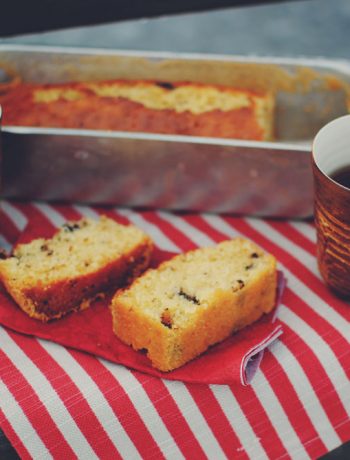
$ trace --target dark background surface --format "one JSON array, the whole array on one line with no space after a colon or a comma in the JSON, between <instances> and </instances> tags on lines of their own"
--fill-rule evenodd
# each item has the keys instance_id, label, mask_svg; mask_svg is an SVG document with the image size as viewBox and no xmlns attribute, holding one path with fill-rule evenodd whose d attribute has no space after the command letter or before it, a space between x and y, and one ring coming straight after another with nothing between
<instances>
[{"instance_id":1,"label":"dark background surface","mask_svg":"<svg viewBox=\"0 0 350 460\"><path fill-rule=\"evenodd\" d=\"M229 54L287 56L322 56L330 58L350 58L350 0L301 0L246 7L239 7L149 19L134 20L95 26L84 27L32 35L18 36L0 40L1 43L38 44L144 50L191 52ZM71 5L76 0L70 0ZM3 8L1 14L5 17ZM12 4L11 0L7 4Z\"/></svg>"},{"instance_id":2,"label":"dark background surface","mask_svg":"<svg viewBox=\"0 0 350 460\"><path fill-rule=\"evenodd\" d=\"M1 36L14 35L22 33L38 32L58 28L92 24L144 17L151 17L178 13L217 9L229 6L260 4L290 1L293 0L179 0L173 1L153 0L62 0L58 2L54 0L12 0L6 4L6 14L0 15L0 30Z\"/></svg>"}]
</instances>

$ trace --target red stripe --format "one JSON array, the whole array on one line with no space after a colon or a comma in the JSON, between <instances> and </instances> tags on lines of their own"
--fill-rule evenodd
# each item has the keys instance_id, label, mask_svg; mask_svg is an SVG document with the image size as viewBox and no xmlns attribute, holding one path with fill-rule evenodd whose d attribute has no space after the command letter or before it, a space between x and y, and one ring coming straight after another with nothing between
<instances>
[{"instance_id":1,"label":"red stripe","mask_svg":"<svg viewBox=\"0 0 350 460\"><path fill-rule=\"evenodd\" d=\"M13 221L9 218L7 214L5 213L0 209L0 230L1 232L9 243L14 244L16 241L18 237L21 232L15 225Z\"/></svg>"},{"instance_id":2,"label":"red stripe","mask_svg":"<svg viewBox=\"0 0 350 460\"><path fill-rule=\"evenodd\" d=\"M316 431L295 390L286 373L272 353L267 349L265 353L268 359L264 360L261 370L265 373L265 362L268 361L273 370L273 377L266 375L271 387L279 401L291 424L296 434L299 438L305 449L312 458L317 458L322 454L324 454L327 450ZM286 437L289 434L285 433Z\"/></svg>"},{"instance_id":3,"label":"red stripe","mask_svg":"<svg viewBox=\"0 0 350 460\"><path fill-rule=\"evenodd\" d=\"M320 403L328 417L332 426L333 426L341 439L344 443L348 439L350 431L350 420L334 387L328 375L309 345L298 336L285 322L283 326L285 332L283 338L283 342L299 363L303 369ZM270 368L268 372L274 372ZM350 361L347 366L350 367ZM319 382L322 382L321 387Z\"/></svg>"},{"instance_id":4,"label":"red stripe","mask_svg":"<svg viewBox=\"0 0 350 460\"><path fill-rule=\"evenodd\" d=\"M130 225L130 223L128 219L124 216L116 212L115 209L103 208L97 207L92 208L100 215L104 215L116 221L121 224L126 225Z\"/></svg>"},{"instance_id":5,"label":"red stripe","mask_svg":"<svg viewBox=\"0 0 350 460\"><path fill-rule=\"evenodd\" d=\"M10 423L9 423L6 418L0 407L0 426L6 437L10 443L22 460L33 460L29 453L25 446L17 435Z\"/></svg>"},{"instance_id":6,"label":"red stripe","mask_svg":"<svg viewBox=\"0 0 350 460\"><path fill-rule=\"evenodd\" d=\"M114 458L120 458L119 454L106 432L93 412L91 408L78 388L75 384L59 365L39 343L38 341L30 338L17 336L11 333L11 336L16 342L24 350L26 354L37 366L42 373L47 379L76 423L78 427L98 457L109 455ZM43 424L41 424L41 433L43 430Z\"/></svg>"},{"instance_id":7,"label":"red stripe","mask_svg":"<svg viewBox=\"0 0 350 460\"><path fill-rule=\"evenodd\" d=\"M0 351L1 359L3 367L7 367L10 371L7 373L2 372L2 378L5 384L14 397L43 443L53 455L57 454L62 455L62 458L75 458L75 454L66 441L45 406L40 400L33 388L13 363L4 353ZM8 332L13 340L17 339L16 343L27 356L26 350L32 346L24 341L24 346L21 344L23 337L15 335L14 333Z\"/></svg>"},{"instance_id":8,"label":"red stripe","mask_svg":"<svg viewBox=\"0 0 350 460\"><path fill-rule=\"evenodd\" d=\"M27 225L35 225L39 227L43 227L52 231L56 230L56 228L46 216L37 208L32 204L25 204L18 202L12 204L19 210L27 217L28 221Z\"/></svg>"},{"instance_id":9,"label":"red stripe","mask_svg":"<svg viewBox=\"0 0 350 460\"><path fill-rule=\"evenodd\" d=\"M115 208L110 216L115 219L120 223L126 225L130 225L130 224L134 225L126 216L119 214L119 213ZM140 215L142 214L140 213L136 213Z\"/></svg>"},{"instance_id":10,"label":"red stripe","mask_svg":"<svg viewBox=\"0 0 350 460\"><path fill-rule=\"evenodd\" d=\"M240 450L241 446L241 441L234 431L231 425L209 386L188 384L186 385L198 408L201 412L207 423L224 452L228 458L235 458L244 459L249 457L244 450Z\"/></svg>"},{"instance_id":11,"label":"red stripe","mask_svg":"<svg viewBox=\"0 0 350 460\"><path fill-rule=\"evenodd\" d=\"M56 205L55 207L56 211L60 213L65 219L70 220L78 220L85 216L84 214L71 206L61 205ZM112 209L96 207L91 207L91 209L98 214L106 216L120 223L126 225L130 223L125 217L118 214Z\"/></svg>"},{"instance_id":12,"label":"red stripe","mask_svg":"<svg viewBox=\"0 0 350 460\"><path fill-rule=\"evenodd\" d=\"M51 205L52 208L62 216L62 218L68 221L71 220L79 220L84 217L85 217L83 211L80 212L79 210L71 206L67 205ZM108 217L124 225L126 225L130 223L127 218L118 214L112 209L108 209L95 207L93 208L89 208L101 216L103 215Z\"/></svg>"},{"instance_id":13,"label":"red stripe","mask_svg":"<svg viewBox=\"0 0 350 460\"><path fill-rule=\"evenodd\" d=\"M273 221L269 221L268 223L270 226L300 247L315 257L316 255L316 245L288 223L289 222Z\"/></svg>"},{"instance_id":14,"label":"red stripe","mask_svg":"<svg viewBox=\"0 0 350 460\"><path fill-rule=\"evenodd\" d=\"M167 429L172 436L176 444L183 454L185 458L191 458L200 460L207 458L196 438L183 415L166 386L164 384L162 380L155 378L136 372L135 371L134 375L143 387L149 397Z\"/></svg>"},{"instance_id":15,"label":"red stripe","mask_svg":"<svg viewBox=\"0 0 350 460\"><path fill-rule=\"evenodd\" d=\"M108 369L107 367L103 366L99 360L85 354L73 350L69 352L95 382L108 402L116 417L119 421L142 457L146 459L146 456L157 458L164 458L159 448L133 404L128 395L118 381Z\"/></svg>"},{"instance_id":16,"label":"red stripe","mask_svg":"<svg viewBox=\"0 0 350 460\"><path fill-rule=\"evenodd\" d=\"M76 209L71 206L61 205L54 205L56 206L52 206L64 219L69 221L70 220L79 220L83 217L82 216Z\"/></svg>"},{"instance_id":17,"label":"red stripe","mask_svg":"<svg viewBox=\"0 0 350 460\"><path fill-rule=\"evenodd\" d=\"M227 235L224 234L214 227L209 224L208 223L201 215L186 215L184 217L188 223L202 231L204 233L214 241L217 243L228 239Z\"/></svg>"}]
</instances>

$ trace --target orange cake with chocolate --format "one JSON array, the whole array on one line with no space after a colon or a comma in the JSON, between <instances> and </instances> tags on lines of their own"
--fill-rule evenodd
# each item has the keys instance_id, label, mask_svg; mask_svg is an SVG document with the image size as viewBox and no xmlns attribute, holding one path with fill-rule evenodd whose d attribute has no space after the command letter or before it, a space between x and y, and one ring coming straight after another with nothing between
<instances>
[{"instance_id":1,"label":"orange cake with chocolate","mask_svg":"<svg viewBox=\"0 0 350 460\"><path fill-rule=\"evenodd\" d=\"M153 366L162 371L168 371L177 368L202 353L210 346L223 340L233 333L256 321L275 307L277 282L276 261L272 255L267 254L249 240L239 238L223 242L214 247L200 249L176 256L172 259L163 263L156 269L149 269L126 289L118 291L113 298L111 306L114 332L122 341L135 349L147 352Z\"/></svg>"},{"instance_id":2,"label":"orange cake with chocolate","mask_svg":"<svg viewBox=\"0 0 350 460\"><path fill-rule=\"evenodd\" d=\"M0 260L0 278L9 293L17 303L29 316L44 321L58 318L71 311L87 308L92 300L102 293L115 290L129 283L148 266L153 245L149 237L139 229L133 226L120 225L113 220L103 216L98 220L86 219L67 223L50 239L39 238L25 244L19 244L8 259Z\"/></svg>"},{"instance_id":3,"label":"orange cake with chocolate","mask_svg":"<svg viewBox=\"0 0 350 460\"><path fill-rule=\"evenodd\" d=\"M112 81L76 82L57 84L44 84L20 83L0 92L0 103L3 108L3 125L67 128L187 135L223 138L234 138L252 140L271 140L273 136L273 121L274 99L271 93L261 93L224 86L185 82L170 82L119 80Z\"/></svg>"}]
</instances>

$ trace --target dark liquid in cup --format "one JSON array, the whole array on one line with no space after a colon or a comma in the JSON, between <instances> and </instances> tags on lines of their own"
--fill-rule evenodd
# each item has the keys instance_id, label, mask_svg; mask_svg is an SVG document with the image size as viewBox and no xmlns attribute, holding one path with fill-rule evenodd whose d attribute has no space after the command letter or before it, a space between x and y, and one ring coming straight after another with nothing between
<instances>
[{"instance_id":1,"label":"dark liquid in cup","mask_svg":"<svg viewBox=\"0 0 350 460\"><path fill-rule=\"evenodd\" d=\"M348 165L337 170L329 176L333 179L333 180L341 185L350 189L350 165Z\"/></svg>"}]
</instances>

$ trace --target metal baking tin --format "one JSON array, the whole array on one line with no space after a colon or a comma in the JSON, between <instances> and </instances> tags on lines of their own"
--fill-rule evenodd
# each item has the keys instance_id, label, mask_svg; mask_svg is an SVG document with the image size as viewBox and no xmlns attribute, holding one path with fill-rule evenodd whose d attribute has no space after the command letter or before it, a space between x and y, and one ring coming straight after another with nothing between
<instances>
[{"instance_id":1,"label":"metal baking tin","mask_svg":"<svg viewBox=\"0 0 350 460\"><path fill-rule=\"evenodd\" d=\"M312 181L310 153L312 138L319 128L330 120L347 112L347 87L350 77L350 66L347 62L303 59L258 58L117 51L8 45L0 45L0 77L4 79L9 70L18 73L23 80L43 83L98 79L127 78L131 79L144 78L170 81L187 80L236 85L237 72L245 82L260 85L270 85L269 78L276 86L276 142L260 142L186 136L103 131L16 127L2 126L3 168L2 196L10 198L76 202L122 206L229 213L247 215L298 218L312 217ZM342 84L324 85L330 78ZM287 87L288 79L293 80L293 90ZM305 88L305 74L309 84Z\"/></svg>"}]
</instances>

